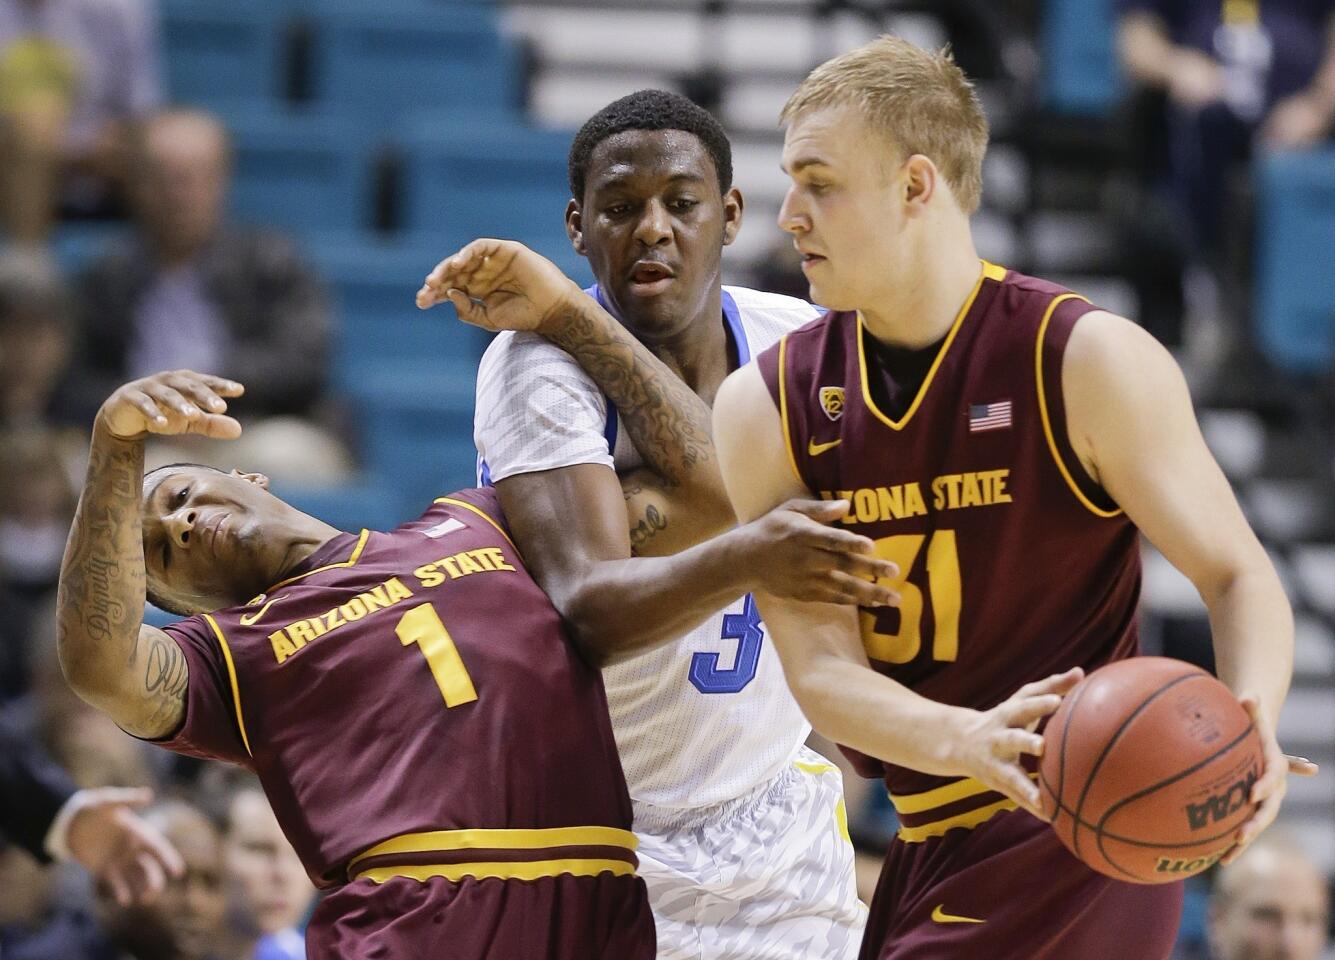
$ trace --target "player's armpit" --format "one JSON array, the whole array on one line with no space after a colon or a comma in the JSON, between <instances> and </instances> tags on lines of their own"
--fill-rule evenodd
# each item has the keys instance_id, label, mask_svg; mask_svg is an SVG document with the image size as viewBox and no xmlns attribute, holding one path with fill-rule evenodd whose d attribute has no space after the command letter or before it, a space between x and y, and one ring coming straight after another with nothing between
<instances>
[{"instance_id":1,"label":"player's armpit","mask_svg":"<svg viewBox=\"0 0 1335 960\"><path fill-rule=\"evenodd\" d=\"M634 556L669 556L719 534L733 526L713 511L692 510L691 496L682 494L681 488L670 487L653 470L638 468L619 476L628 521L631 550Z\"/></svg>"}]
</instances>

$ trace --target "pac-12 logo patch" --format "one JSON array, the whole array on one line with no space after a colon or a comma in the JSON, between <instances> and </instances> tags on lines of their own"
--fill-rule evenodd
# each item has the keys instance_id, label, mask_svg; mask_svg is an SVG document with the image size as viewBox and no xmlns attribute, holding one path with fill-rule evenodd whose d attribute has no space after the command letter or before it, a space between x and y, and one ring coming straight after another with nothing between
<instances>
[{"instance_id":1,"label":"pac-12 logo patch","mask_svg":"<svg viewBox=\"0 0 1335 960\"><path fill-rule=\"evenodd\" d=\"M844 409L845 392L843 387L827 387L820 387L819 398L822 409L830 421L837 421L842 416Z\"/></svg>"}]
</instances>

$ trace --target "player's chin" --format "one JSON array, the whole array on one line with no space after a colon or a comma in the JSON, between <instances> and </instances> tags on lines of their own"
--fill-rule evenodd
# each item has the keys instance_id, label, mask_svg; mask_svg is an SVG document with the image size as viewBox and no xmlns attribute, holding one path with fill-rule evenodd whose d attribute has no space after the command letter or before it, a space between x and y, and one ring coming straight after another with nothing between
<instances>
[{"instance_id":1,"label":"player's chin","mask_svg":"<svg viewBox=\"0 0 1335 960\"><path fill-rule=\"evenodd\" d=\"M632 331L649 338L656 339L668 336L678 331L693 315L675 292L669 291L655 296L623 300L627 305L623 318Z\"/></svg>"}]
</instances>

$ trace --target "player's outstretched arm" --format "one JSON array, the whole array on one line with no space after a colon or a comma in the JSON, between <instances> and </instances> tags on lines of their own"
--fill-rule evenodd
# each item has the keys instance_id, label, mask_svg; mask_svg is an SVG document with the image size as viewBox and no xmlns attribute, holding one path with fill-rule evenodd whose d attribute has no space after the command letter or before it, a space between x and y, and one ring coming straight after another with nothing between
<instances>
[{"instance_id":1,"label":"player's outstretched arm","mask_svg":"<svg viewBox=\"0 0 1335 960\"><path fill-rule=\"evenodd\" d=\"M1187 386L1175 362L1161 345L1129 320L1097 311L1077 321L1063 360L1063 392L1071 444L1082 465L1165 557L1194 583L1209 611L1219 676L1250 707L1266 744L1267 769L1254 787L1253 798L1263 802L1256 816L1240 829L1238 854L1276 815L1291 765L1279 748L1274 732L1292 674L1293 620L1290 607L1272 563L1249 526L1226 479L1206 445L1197 424ZM1294 761L1292 773L1315 773L1312 764Z\"/></svg>"},{"instance_id":2,"label":"player's outstretched arm","mask_svg":"<svg viewBox=\"0 0 1335 960\"><path fill-rule=\"evenodd\" d=\"M569 353L616 408L647 468L625 485L624 499L616 502L628 516L637 554L662 556L686 548L733 526L734 519L718 470L710 432L710 408L655 355L549 261L515 241L481 239L443 261L429 274L416 300L422 309L449 300L463 321L491 330L517 330L537 333Z\"/></svg>"},{"instance_id":3,"label":"player's outstretched arm","mask_svg":"<svg viewBox=\"0 0 1335 960\"><path fill-rule=\"evenodd\" d=\"M243 388L229 381L184 370L154 375L122 386L105 401L94 422L87 475L62 562L57 602L57 648L63 672L74 690L90 704L106 713L128 732L145 737L167 736L181 724L188 676L184 657L170 635L141 623L147 587L142 538L142 496L144 440L148 434L196 433L225 439L240 435L240 425L225 414L227 397L239 396Z\"/></svg>"},{"instance_id":4,"label":"player's outstretched arm","mask_svg":"<svg viewBox=\"0 0 1335 960\"><path fill-rule=\"evenodd\" d=\"M1057 709L1061 696L1080 678L1077 670L1028 685L1003 704L984 712L944 705L922 697L897 682L872 670L863 647L855 606L797 600L776 595L763 584L756 594L757 604L784 667L787 682L814 728L829 739L890 763L945 776L974 776L1040 817L1038 790L1020 766L1020 755L1041 753L1042 740L1026 727ZM779 415L754 363L728 377L715 403L714 428L724 479L738 517L744 521L759 516L785 498L811 495L792 470L784 449Z\"/></svg>"}]
</instances>

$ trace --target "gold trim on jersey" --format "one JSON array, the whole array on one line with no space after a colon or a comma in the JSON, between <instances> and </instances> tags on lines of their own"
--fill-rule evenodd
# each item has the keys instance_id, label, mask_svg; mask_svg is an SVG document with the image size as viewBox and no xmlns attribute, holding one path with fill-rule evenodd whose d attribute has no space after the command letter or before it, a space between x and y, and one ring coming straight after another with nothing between
<instances>
[{"instance_id":1,"label":"gold trim on jersey","mask_svg":"<svg viewBox=\"0 0 1335 960\"><path fill-rule=\"evenodd\" d=\"M563 876L594 876L605 873L621 876L634 876L636 867L624 860L582 859L553 860L514 862L480 862L474 863L396 866L370 868L353 876L352 880L367 880L379 884L394 878L405 878L424 882L437 877L456 883L466 877L479 879L526 880Z\"/></svg>"},{"instance_id":2,"label":"gold trim on jersey","mask_svg":"<svg viewBox=\"0 0 1335 960\"><path fill-rule=\"evenodd\" d=\"M802 477L796 462L792 441L788 411L786 380L786 348L787 334L779 340L778 361L779 405L781 416L781 425L788 461L798 482L806 487L806 482Z\"/></svg>"},{"instance_id":3,"label":"gold trim on jersey","mask_svg":"<svg viewBox=\"0 0 1335 960\"><path fill-rule=\"evenodd\" d=\"M1095 515L1104 518L1116 517L1124 512L1119 508L1109 511L1094 504L1084 493L1063 460L1057 445L1048 410L1043 371L1043 353L1046 335L1050 321L1057 307L1062 303L1070 299L1085 300L1077 294L1067 293L1055 297L1047 308L1038 331L1035 350L1035 364L1037 391L1041 422L1048 447L1059 472L1070 489L1082 505Z\"/></svg>"},{"instance_id":4,"label":"gold trim on jersey","mask_svg":"<svg viewBox=\"0 0 1335 960\"><path fill-rule=\"evenodd\" d=\"M361 532L359 538L347 560L327 564L295 576L286 579L272 585L264 593L269 594L282 587L318 573L332 569L351 567L357 563L365 547L370 535L370 530L364 528Z\"/></svg>"},{"instance_id":5,"label":"gold trim on jersey","mask_svg":"<svg viewBox=\"0 0 1335 960\"><path fill-rule=\"evenodd\" d=\"M233 658L228 644L223 633L215 619L210 614L203 614L204 619L210 626L219 642L226 666L232 693L235 713L243 744L248 755L253 757L243 716L238 681Z\"/></svg>"},{"instance_id":6,"label":"gold trim on jersey","mask_svg":"<svg viewBox=\"0 0 1335 960\"><path fill-rule=\"evenodd\" d=\"M975 778L967 777L924 792L900 796L891 794L890 798L898 814L916 814L988 792L992 789Z\"/></svg>"},{"instance_id":7,"label":"gold trim on jersey","mask_svg":"<svg viewBox=\"0 0 1335 960\"><path fill-rule=\"evenodd\" d=\"M496 529L518 554L518 549L504 529L489 515L483 510L472 504L449 497L435 498L434 503L445 503L464 508L478 515Z\"/></svg>"},{"instance_id":8,"label":"gold trim on jersey","mask_svg":"<svg viewBox=\"0 0 1335 960\"><path fill-rule=\"evenodd\" d=\"M943 835L949 830L959 828L972 829L991 819L995 814L1019 808L1013 800L1004 799L995 803L952 817L915 827L901 827L897 835L898 840L908 843L915 843Z\"/></svg>"},{"instance_id":9,"label":"gold trim on jersey","mask_svg":"<svg viewBox=\"0 0 1335 960\"><path fill-rule=\"evenodd\" d=\"M899 796L890 793L892 804L901 816L927 812L995 791L975 778L964 778L924 792ZM897 834L899 840L909 843L921 842L927 839L944 835L949 830L958 828L971 829L989 820L998 813L1019 808L1014 801L1004 797L998 801L948 817L911 826L901 826ZM1037 778L1037 773L1029 773L1030 778Z\"/></svg>"},{"instance_id":10,"label":"gold trim on jersey","mask_svg":"<svg viewBox=\"0 0 1335 960\"><path fill-rule=\"evenodd\" d=\"M627 875L634 873L633 856L639 841L634 833L617 828L597 826L533 829L465 829L404 834L379 843L351 860L346 871L351 879L369 879L378 883L395 876L424 880L436 876L457 881L466 875L480 878L529 879L566 874L585 876L606 872ZM372 857L474 849L489 850L531 850L538 853L563 847L617 847L628 851L629 860L590 858L542 859L540 855L525 861L481 861L469 863L375 866L357 872L357 865Z\"/></svg>"},{"instance_id":11,"label":"gold trim on jersey","mask_svg":"<svg viewBox=\"0 0 1335 960\"><path fill-rule=\"evenodd\" d=\"M864 403L879 420L895 431L899 431L908 423L923 401L937 372L981 290L984 280L989 279L1000 282L1006 276L1006 268L982 260L978 279L956 317L943 343L908 409L897 422L881 411L874 402L870 389L864 343L864 320L860 310L857 315L857 345L860 377Z\"/></svg>"}]
</instances>

